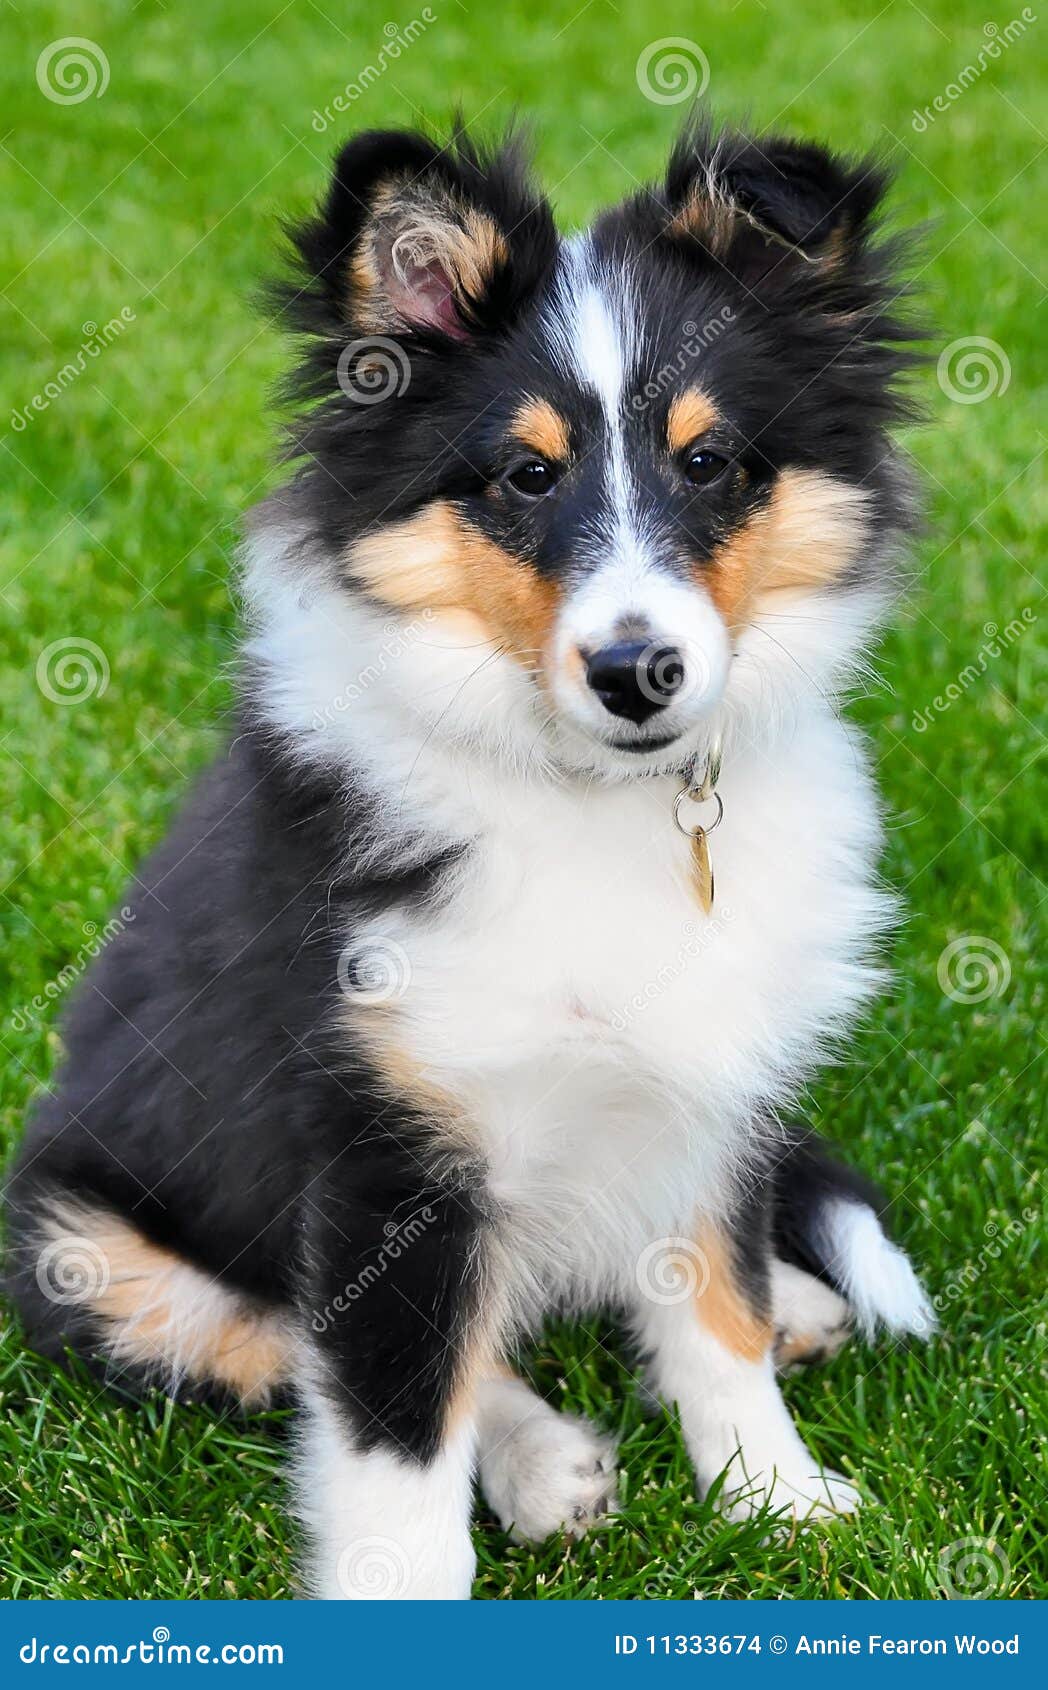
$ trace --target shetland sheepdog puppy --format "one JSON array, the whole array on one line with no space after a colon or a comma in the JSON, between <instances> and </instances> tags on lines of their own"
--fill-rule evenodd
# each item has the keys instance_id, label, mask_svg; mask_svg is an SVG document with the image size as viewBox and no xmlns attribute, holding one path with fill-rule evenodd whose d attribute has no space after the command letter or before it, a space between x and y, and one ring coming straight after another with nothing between
<instances>
[{"instance_id":1,"label":"shetland sheepdog puppy","mask_svg":"<svg viewBox=\"0 0 1048 1690\"><path fill-rule=\"evenodd\" d=\"M880 982L875 946L894 909L875 872L881 825L866 749L835 706L892 600L916 502L889 435L906 412L898 380L916 355L897 280L898 248L875 228L886 173L805 142L716 131L698 119L675 145L666 176L565 239L513 136L493 149L402 132L365 133L340 151L324 205L298 229L280 308L302 347L291 479L251 516L243 575L247 614L236 730L125 898L130 916L94 964L65 1027L66 1060L33 1119L9 1189L9 1281L38 1351L77 1354L112 1381L259 1406L285 1393L298 1407L293 1479L311 1595L467 1598L474 1567L469 1518L475 1476L494 1514L518 1539L580 1533L617 1506L613 1439L548 1405L512 1369L513 1356L553 1311L610 1310L631 1334L650 1389L679 1415L699 1486L735 1517L766 1508L800 1520L854 1509L860 1495L802 1442L778 1389L780 1371L834 1352L851 1330L926 1335L932 1313L908 1259L883 1231L879 1196L790 1119L800 1088Z\"/></svg>"}]
</instances>

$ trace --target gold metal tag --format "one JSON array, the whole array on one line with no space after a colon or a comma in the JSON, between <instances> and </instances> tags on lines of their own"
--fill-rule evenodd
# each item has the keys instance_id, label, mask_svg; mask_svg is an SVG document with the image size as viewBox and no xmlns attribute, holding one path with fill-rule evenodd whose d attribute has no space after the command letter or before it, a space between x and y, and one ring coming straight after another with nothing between
<instances>
[{"instance_id":1,"label":"gold metal tag","mask_svg":"<svg viewBox=\"0 0 1048 1690\"><path fill-rule=\"evenodd\" d=\"M720 743L716 740L710 749L701 779L696 780L693 766L684 786L676 793L672 812L675 826L690 839L694 888L706 916L712 912L715 892L713 867L708 837L722 822L724 811L723 801L716 789L721 769ZM715 816L704 824L690 819L694 814L695 807L711 802L716 806Z\"/></svg>"},{"instance_id":2,"label":"gold metal tag","mask_svg":"<svg viewBox=\"0 0 1048 1690\"><path fill-rule=\"evenodd\" d=\"M713 867L707 832L704 828L698 827L691 833L692 861L697 894L704 911L708 916L713 909L715 887Z\"/></svg>"}]
</instances>

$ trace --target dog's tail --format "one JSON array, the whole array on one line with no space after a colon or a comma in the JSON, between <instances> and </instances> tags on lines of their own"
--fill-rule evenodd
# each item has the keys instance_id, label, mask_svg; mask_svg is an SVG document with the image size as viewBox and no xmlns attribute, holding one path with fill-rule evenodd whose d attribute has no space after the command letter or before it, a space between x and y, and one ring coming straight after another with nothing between
<instances>
[{"instance_id":1,"label":"dog's tail","mask_svg":"<svg viewBox=\"0 0 1048 1690\"><path fill-rule=\"evenodd\" d=\"M895 1335L931 1336L937 1324L934 1310L906 1253L890 1240L882 1224L885 1203L875 1186L835 1157L814 1133L795 1129L775 1170L774 1235L777 1255L832 1285L845 1298L861 1331L870 1338L880 1327Z\"/></svg>"}]
</instances>

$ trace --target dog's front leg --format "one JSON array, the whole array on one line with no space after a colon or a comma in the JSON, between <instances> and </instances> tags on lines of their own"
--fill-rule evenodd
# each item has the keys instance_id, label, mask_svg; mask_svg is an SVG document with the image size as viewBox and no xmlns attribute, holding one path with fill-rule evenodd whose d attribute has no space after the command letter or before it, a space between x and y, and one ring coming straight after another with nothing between
<instances>
[{"instance_id":1,"label":"dog's front leg","mask_svg":"<svg viewBox=\"0 0 1048 1690\"><path fill-rule=\"evenodd\" d=\"M308 1593L321 1598L467 1599L475 1567L470 1525L475 1434L473 1395L482 1366L477 1335L484 1325L479 1300L481 1229L468 1192L426 1188L410 1196L388 1190L347 1198L331 1189L311 1196L306 1238L311 1267L301 1308L304 1348L299 1386L302 1415L294 1470L297 1506L310 1541L304 1579Z\"/></svg>"},{"instance_id":2,"label":"dog's front leg","mask_svg":"<svg viewBox=\"0 0 1048 1690\"><path fill-rule=\"evenodd\" d=\"M469 1599L475 1560L470 1533L474 1436L472 1418L464 1412L442 1438L434 1454L416 1456L386 1438L363 1446L355 1423L323 1389L309 1383L304 1392L304 1416L295 1468L298 1509L311 1541L303 1577L308 1595L331 1599Z\"/></svg>"},{"instance_id":3,"label":"dog's front leg","mask_svg":"<svg viewBox=\"0 0 1048 1690\"><path fill-rule=\"evenodd\" d=\"M744 1518L766 1503L797 1516L852 1511L858 1504L858 1493L844 1478L823 1471L795 1428L776 1379L769 1281L770 1251L764 1219L756 1208L727 1228L700 1223L691 1239L663 1240L650 1248L637 1274L636 1328L649 1359L653 1387L665 1402L678 1404L685 1439L703 1493L724 1473L721 1505L734 1518Z\"/></svg>"}]
</instances>

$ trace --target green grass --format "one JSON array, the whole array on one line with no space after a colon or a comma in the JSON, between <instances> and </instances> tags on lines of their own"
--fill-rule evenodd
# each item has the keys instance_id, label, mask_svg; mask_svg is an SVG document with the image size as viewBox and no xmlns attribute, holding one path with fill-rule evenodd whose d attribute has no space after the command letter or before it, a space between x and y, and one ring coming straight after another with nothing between
<instances>
[{"instance_id":1,"label":"green grass","mask_svg":"<svg viewBox=\"0 0 1048 1690\"><path fill-rule=\"evenodd\" d=\"M1045 188L1035 116L1037 22L920 134L910 123L985 45L986 6L967 0L894 0L880 10L841 0L675 5L433 1L436 20L325 136L311 118L377 54L389 15L404 25L422 9L225 0L203 9L94 0L4 10L5 304L0 615L10 659L2 682L0 908L4 969L2 1140L8 1147L58 1057L54 1002L25 1011L85 945L85 923L104 924L131 867L160 835L190 776L215 746L234 627L228 582L238 517L269 481L273 434L262 407L283 351L246 302L270 258L276 215L317 193L333 142L348 128L444 117L455 97L490 123L514 105L535 116L541 164L569 224L658 168L680 111L640 97L633 67L653 34L689 36L707 52L715 108L848 144L890 144L904 169L897 202L906 218L933 218L921 277L946 341L979 334L997 343L1011 366L1008 390L975 405L949 401L930 370L921 380L931 424L906 443L927 475L931 522L919 555L924 580L882 652L883 685L858 702L893 816L886 867L911 912L894 949L899 986L810 1095L810 1113L898 1198L898 1229L945 1307L943 1336L929 1349L851 1347L831 1366L786 1388L803 1430L827 1464L864 1479L878 1500L852 1523L772 1542L764 1525L728 1527L697 1499L676 1432L644 1415L613 1332L556 1330L534 1362L549 1397L622 1430L626 1511L611 1528L576 1547L513 1548L483 1517L477 1531L482 1596L941 1596L941 1556L961 1539L980 1539L994 1595L1045 1595L1044 1323L1034 1251L1044 1232L1036 1172L1044 1145L1043 777L1043 504L1035 365ZM134 1412L41 1364L7 1325L0 1349L0 1576L5 1594L36 1597L289 1596L294 1589L277 1417L240 1424L163 1404ZM73 29L103 46L112 72L105 96L63 107L42 97L33 70L42 47ZM66 636L96 643L111 668L108 689L78 706L49 701L35 682L40 652ZM936 968L949 942L975 934L1002 947L1011 976L998 992L970 1005L943 995ZM78 351L87 321L103 325L127 306L134 320L56 401L19 431L6 423ZM974 663L960 697L917 732L913 717ZM1024 630L981 664L985 624Z\"/></svg>"}]
</instances>

